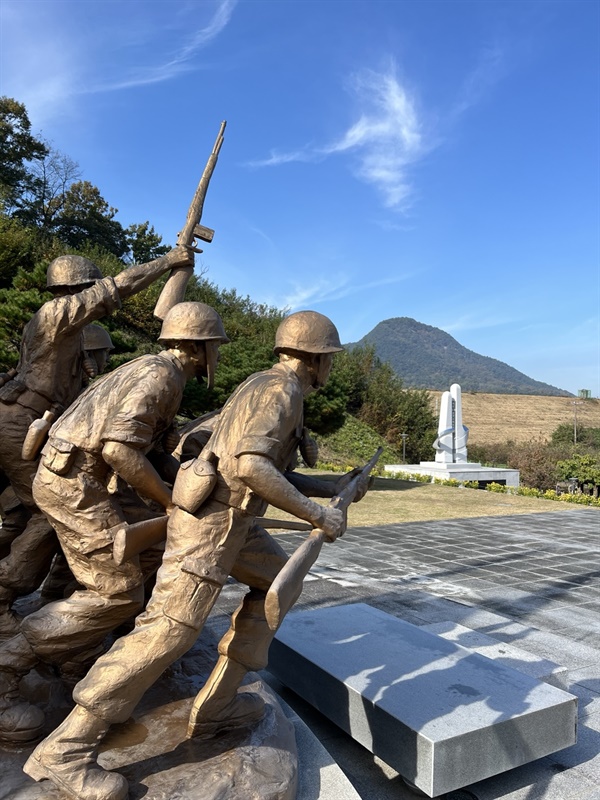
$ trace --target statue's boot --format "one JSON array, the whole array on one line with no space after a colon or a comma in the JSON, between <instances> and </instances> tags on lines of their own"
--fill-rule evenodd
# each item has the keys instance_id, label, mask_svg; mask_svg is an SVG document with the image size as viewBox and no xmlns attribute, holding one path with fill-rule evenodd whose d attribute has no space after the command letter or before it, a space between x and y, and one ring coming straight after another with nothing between
<instances>
[{"instance_id":1,"label":"statue's boot","mask_svg":"<svg viewBox=\"0 0 600 800\"><path fill-rule=\"evenodd\" d=\"M30 744L38 741L42 734L45 722L45 716L42 710L24 700L19 694L18 685L21 677L18 673L0 670L0 743L16 746Z\"/></svg>"},{"instance_id":2,"label":"statue's boot","mask_svg":"<svg viewBox=\"0 0 600 800\"><path fill-rule=\"evenodd\" d=\"M258 694L251 692L237 692L247 672L247 668L225 656L221 656L204 686L195 699L190 715L187 733L188 738L197 737L208 737L220 732L248 726L261 719L264 713L264 701Z\"/></svg>"},{"instance_id":3,"label":"statue's boot","mask_svg":"<svg viewBox=\"0 0 600 800\"><path fill-rule=\"evenodd\" d=\"M74 800L125 800L128 795L128 782L122 775L105 770L97 764L97 748L109 729L110 724L102 720L78 704L60 726L35 749L23 767L24 772L37 781L50 780L68 797Z\"/></svg>"},{"instance_id":4,"label":"statue's boot","mask_svg":"<svg viewBox=\"0 0 600 800\"><path fill-rule=\"evenodd\" d=\"M0 640L12 637L19 633L20 629L20 623L21 619L13 612L11 607L16 594L13 590L0 585Z\"/></svg>"}]
</instances>

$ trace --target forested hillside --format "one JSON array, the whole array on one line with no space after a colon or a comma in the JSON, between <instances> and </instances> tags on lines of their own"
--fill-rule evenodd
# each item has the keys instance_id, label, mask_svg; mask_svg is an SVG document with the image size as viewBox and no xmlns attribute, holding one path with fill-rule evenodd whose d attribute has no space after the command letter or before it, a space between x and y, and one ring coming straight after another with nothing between
<instances>
[{"instance_id":1,"label":"forested hillside","mask_svg":"<svg viewBox=\"0 0 600 800\"><path fill-rule=\"evenodd\" d=\"M406 386L435 390L447 390L452 383L458 383L464 391L495 393L571 396L569 392L533 379L501 361L478 354L464 347L446 332L407 317L399 317L382 321L356 344L373 346L378 357L390 364ZM349 349L357 345L350 344Z\"/></svg>"},{"instance_id":2,"label":"forested hillside","mask_svg":"<svg viewBox=\"0 0 600 800\"><path fill-rule=\"evenodd\" d=\"M144 263L165 253L169 248L148 220L122 226L116 209L103 197L99 188L84 180L78 165L32 132L26 108L16 100L0 96L0 372L17 365L22 327L50 296L45 290L45 271L51 260L63 253L77 253L90 258L105 275L114 275L133 263ZM338 354L328 386L306 398L306 423L314 432L327 435L341 428L349 415L372 428L394 448L401 440L401 433L409 433L407 456L413 460L425 457L435 436L435 423L427 391L405 389L389 365L382 363L370 348L357 348L351 353ZM251 373L269 366L276 360L273 351L276 328L286 312L239 295L234 289L222 289L205 276L194 276L187 288L186 300L199 300L214 307L222 318L231 343L222 348L215 388L209 393L204 386L191 381L186 388L180 414L192 418L222 405L237 385ZM140 354L160 349L156 341L161 325L152 313L164 279L125 301L121 311L102 321L115 345L109 370Z\"/></svg>"}]
</instances>

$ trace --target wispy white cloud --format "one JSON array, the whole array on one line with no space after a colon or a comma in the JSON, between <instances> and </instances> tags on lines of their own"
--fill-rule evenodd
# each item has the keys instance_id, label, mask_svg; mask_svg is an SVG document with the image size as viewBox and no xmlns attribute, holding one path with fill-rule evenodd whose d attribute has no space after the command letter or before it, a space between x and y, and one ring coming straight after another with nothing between
<instances>
[{"instance_id":1,"label":"wispy white cloud","mask_svg":"<svg viewBox=\"0 0 600 800\"><path fill-rule=\"evenodd\" d=\"M246 166L255 168L275 166L293 162L312 162L324 158L318 151L310 149L310 145L305 148L287 152L280 152L276 150L271 150L269 156L265 158L253 160L246 162Z\"/></svg>"},{"instance_id":2,"label":"wispy white cloud","mask_svg":"<svg viewBox=\"0 0 600 800\"><path fill-rule=\"evenodd\" d=\"M119 90L163 82L171 79L183 73L197 69L198 65L191 63L195 55L219 35L229 22L238 0L220 0L214 15L207 25L194 33L187 42L167 61L137 70L124 79L110 80L87 89L86 92L103 92Z\"/></svg>"},{"instance_id":3,"label":"wispy white cloud","mask_svg":"<svg viewBox=\"0 0 600 800\"><path fill-rule=\"evenodd\" d=\"M438 327L449 333L454 333L462 331L484 329L509 325L513 325L518 321L508 316L472 314L468 313L458 317L447 324L439 323Z\"/></svg>"},{"instance_id":4,"label":"wispy white cloud","mask_svg":"<svg viewBox=\"0 0 600 800\"><path fill-rule=\"evenodd\" d=\"M390 58L386 68L381 70L364 69L354 74L348 82L348 88L359 117L350 127L331 143L323 145L308 144L290 151L273 149L268 157L248 162L250 167L272 167L294 162L317 162L332 156L349 155L352 159L352 170L359 179L375 187L382 198L384 207L405 212L410 205L414 189L410 172L424 157L442 144L444 137L440 130L436 131L425 122L427 115L420 110L416 93L407 82L399 77L396 62ZM443 130L449 130L467 110L479 103L508 70L505 48L496 43L483 48L476 66L466 78L450 110L438 125Z\"/></svg>"},{"instance_id":5,"label":"wispy white cloud","mask_svg":"<svg viewBox=\"0 0 600 800\"><path fill-rule=\"evenodd\" d=\"M196 32L182 50L177 59L179 61L187 60L196 53L197 50L205 46L219 35L229 22L238 0L221 0L214 15L208 25Z\"/></svg>"},{"instance_id":6,"label":"wispy white cloud","mask_svg":"<svg viewBox=\"0 0 600 800\"><path fill-rule=\"evenodd\" d=\"M250 162L248 166L259 167L276 166L296 161L317 161L330 156L348 154L353 157L353 170L358 178L374 186L380 192L385 207L395 209L406 208L411 189L408 173L410 166L419 161L431 146L423 132L423 125L418 115L416 99L410 89L399 80L395 62L391 59L385 71L365 69L352 76L348 85L354 102L358 107L358 119L334 141L323 146L311 144L288 152L273 150L267 158Z\"/></svg>"},{"instance_id":7,"label":"wispy white cloud","mask_svg":"<svg viewBox=\"0 0 600 800\"><path fill-rule=\"evenodd\" d=\"M484 47L481 51L478 63L464 81L450 114L450 120L455 119L482 100L494 85L506 74L508 67L506 55L506 47L495 43Z\"/></svg>"},{"instance_id":8,"label":"wispy white cloud","mask_svg":"<svg viewBox=\"0 0 600 800\"><path fill-rule=\"evenodd\" d=\"M277 248L276 244L270 236L260 228L250 223L246 223L248 230L255 234L267 242L272 251L276 252Z\"/></svg>"},{"instance_id":9,"label":"wispy white cloud","mask_svg":"<svg viewBox=\"0 0 600 800\"><path fill-rule=\"evenodd\" d=\"M267 301L269 304L294 310L336 301L352 295L394 284L407 280L413 276L408 273L404 273L373 281L362 283L357 283L353 281L345 274L334 275L312 282L310 286L303 284L292 284L291 290L277 298L271 298Z\"/></svg>"},{"instance_id":10,"label":"wispy white cloud","mask_svg":"<svg viewBox=\"0 0 600 800\"><path fill-rule=\"evenodd\" d=\"M386 232L395 232L393 231L408 232L414 230L415 226L412 224L401 223L393 220L394 219L373 219L372 222Z\"/></svg>"},{"instance_id":11,"label":"wispy white cloud","mask_svg":"<svg viewBox=\"0 0 600 800\"><path fill-rule=\"evenodd\" d=\"M382 195L386 207L397 208L405 204L411 189L408 173L408 168L420 159L429 149L423 133L423 125L419 118L415 99L408 87L401 84L396 71L396 64L392 61L387 71L382 73L367 69L354 76L351 82L352 90L363 110L358 120L335 142L322 150L327 154L353 152L357 154L356 174L366 182L375 185Z\"/></svg>"},{"instance_id":12,"label":"wispy white cloud","mask_svg":"<svg viewBox=\"0 0 600 800\"><path fill-rule=\"evenodd\" d=\"M125 4L109 3L88 5L60 2L32 3L1 0L0 12L2 92L19 98L27 107L34 125L43 125L46 120L72 113L73 97L134 88L171 80L184 73L202 67L197 55L221 34L231 19L238 0L217 0L213 3L203 3L201 10L207 21L195 30L190 27L190 15L199 16L197 3L186 9L175 3L167 11L163 5ZM165 53L165 43L181 42L179 47L169 53ZM132 62L146 66L130 67ZM163 36L167 27L170 36Z\"/></svg>"}]
</instances>

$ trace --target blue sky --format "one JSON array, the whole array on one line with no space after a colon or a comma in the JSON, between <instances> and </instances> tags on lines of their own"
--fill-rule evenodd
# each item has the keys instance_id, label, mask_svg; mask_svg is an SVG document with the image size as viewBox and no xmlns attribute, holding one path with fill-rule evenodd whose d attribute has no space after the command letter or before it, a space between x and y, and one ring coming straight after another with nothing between
<instances>
[{"instance_id":1,"label":"blue sky","mask_svg":"<svg viewBox=\"0 0 600 800\"><path fill-rule=\"evenodd\" d=\"M203 222L217 231L197 263L213 282L273 305L319 310L336 321L343 341L356 341L383 319L405 315L446 330L469 349L503 360L532 377L574 392L583 387L600 396L600 154L600 4L591 0L560 2L320 0L197 0L113 1L0 0L0 92L25 102L35 129L79 163L84 178L97 185L124 225L149 219L167 242L174 242L222 119L228 120L225 141L205 206Z\"/></svg>"}]
</instances>

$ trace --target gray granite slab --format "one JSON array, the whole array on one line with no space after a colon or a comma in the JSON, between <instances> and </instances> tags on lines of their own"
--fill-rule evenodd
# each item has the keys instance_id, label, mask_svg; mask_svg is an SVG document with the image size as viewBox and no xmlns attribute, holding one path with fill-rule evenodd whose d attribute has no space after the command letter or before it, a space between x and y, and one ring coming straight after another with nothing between
<instances>
[{"instance_id":1,"label":"gray granite slab","mask_svg":"<svg viewBox=\"0 0 600 800\"><path fill-rule=\"evenodd\" d=\"M431 797L451 791L575 744L576 697L362 603L316 609L290 615L284 622L271 648L269 668L278 678Z\"/></svg>"},{"instance_id":2,"label":"gray granite slab","mask_svg":"<svg viewBox=\"0 0 600 800\"><path fill-rule=\"evenodd\" d=\"M527 651L468 628L462 625L451 622L441 622L423 626L423 629L469 649L495 661L544 682L562 689L568 689L569 678L566 668L548 659L541 658Z\"/></svg>"}]
</instances>

